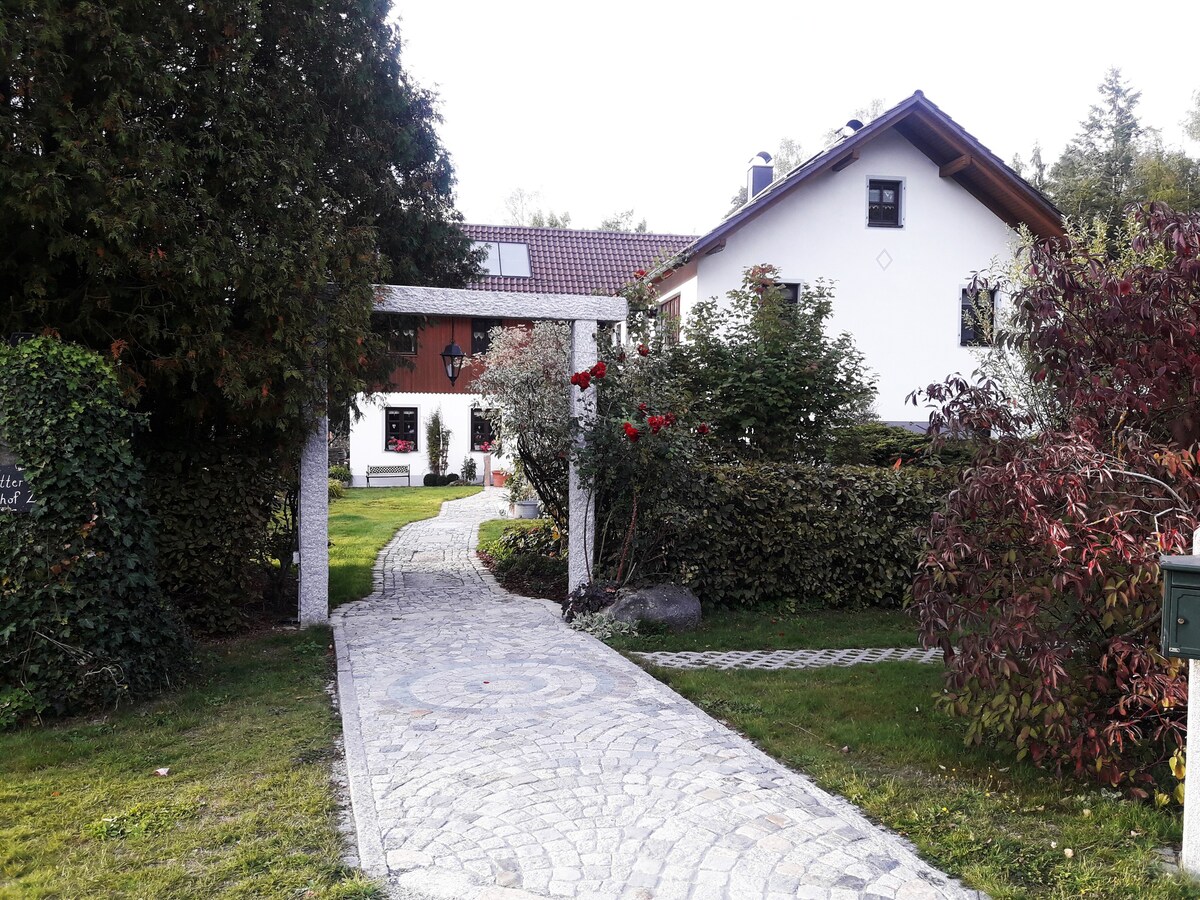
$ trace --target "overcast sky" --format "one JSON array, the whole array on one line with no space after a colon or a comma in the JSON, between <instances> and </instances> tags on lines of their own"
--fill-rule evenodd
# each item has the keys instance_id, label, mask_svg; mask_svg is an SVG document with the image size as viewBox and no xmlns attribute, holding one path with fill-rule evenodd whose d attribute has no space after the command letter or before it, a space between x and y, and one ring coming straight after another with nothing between
<instances>
[{"instance_id":1,"label":"overcast sky","mask_svg":"<svg viewBox=\"0 0 1200 900\"><path fill-rule=\"evenodd\" d=\"M807 155L821 150L821 135L878 97L890 106L918 89L1006 162L1040 140L1046 161L1053 161L1078 128L1108 67L1115 64L1143 95L1139 111L1143 124L1158 127L1167 143L1200 152L1183 138L1181 122L1200 83L1200 67L1187 62L1200 21L1200 5L1190 0L1161 9L1151 4L1010 0L1006 3L890 2L789 3L525 0L396 0L408 74L439 95L440 134L456 165L458 206L469 222L504 224L505 198L518 188L539 193L543 208L570 213L573 227L596 227L603 218L631 207L656 232L703 233L718 222L745 176L747 160L758 150L774 152L783 136L797 139Z\"/></svg>"}]
</instances>

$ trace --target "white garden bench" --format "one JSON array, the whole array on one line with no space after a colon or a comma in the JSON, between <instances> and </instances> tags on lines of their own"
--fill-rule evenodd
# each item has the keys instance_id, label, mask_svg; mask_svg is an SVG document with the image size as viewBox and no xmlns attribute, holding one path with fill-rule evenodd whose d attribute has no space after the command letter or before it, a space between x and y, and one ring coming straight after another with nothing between
<instances>
[{"instance_id":1,"label":"white garden bench","mask_svg":"<svg viewBox=\"0 0 1200 900\"><path fill-rule=\"evenodd\" d=\"M406 465L368 465L366 472L366 478L368 487L369 487L373 476L377 478L397 478L404 477L411 487L410 466Z\"/></svg>"}]
</instances>

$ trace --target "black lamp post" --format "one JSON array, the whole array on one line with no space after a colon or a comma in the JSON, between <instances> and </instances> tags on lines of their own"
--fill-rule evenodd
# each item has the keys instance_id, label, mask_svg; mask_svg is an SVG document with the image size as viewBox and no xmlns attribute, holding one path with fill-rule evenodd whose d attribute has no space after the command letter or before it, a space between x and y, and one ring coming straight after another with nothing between
<instances>
[{"instance_id":1,"label":"black lamp post","mask_svg":"<svg viewBox=\"0 0 1200 900\"><path fill-rule=\"evenodd\" d=\"M465 354L454 339L453 324L453 319L451 341L440 355L442 359L446 374L453 386L461 372Z\"/></svg>"}]
</instances>

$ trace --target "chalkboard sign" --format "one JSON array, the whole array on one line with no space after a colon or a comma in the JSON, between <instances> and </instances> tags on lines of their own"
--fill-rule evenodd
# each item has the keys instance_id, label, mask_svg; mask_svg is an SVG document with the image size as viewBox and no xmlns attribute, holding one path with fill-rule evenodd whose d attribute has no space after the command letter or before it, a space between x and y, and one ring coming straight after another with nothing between
<instances>
[{"instance_id":1,"label":"chalkboard sign","mask_svg":"<svg viewBox=\"0 0 1200 900\"><path fill-rule=\"evenodd\" d=\"M25 479L21 468L15 465L0 465L0 513L9 512L28 512L34 504L31 487Z\"/></svg>"}]
</instances>

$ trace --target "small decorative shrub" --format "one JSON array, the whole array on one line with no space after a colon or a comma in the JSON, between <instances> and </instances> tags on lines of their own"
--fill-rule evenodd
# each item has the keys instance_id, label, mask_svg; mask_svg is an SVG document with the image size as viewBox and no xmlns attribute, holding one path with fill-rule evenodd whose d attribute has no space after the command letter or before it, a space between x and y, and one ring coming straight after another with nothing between
<instances>
[{"instance_id":1,"label":"small decorative shrub","mask_svg":"<svg viewBox=\"0 0 1200 900\"><path fill-rule=\"evenodd\" d=\"M462 480L470 485L476 482L478 472L476 460L468 455L462 462Z\"/></svg>"},{"instance_id":2,"label":"small decorative shrub","mask_svg":"<svg viewBox=\"0 0 1200 900\"><path fill-rule=\"evenodd\" d=\"M352 475L349 466L329 466L328 475L329 479L338 481L347 486L352 480Z\"/></svg>"},{"instance_id":3,"label":"small decorative shrub","mask_svg":"<svg viewBox=\"0 0 1200 900\"><path fill-rule=\"evenodd\" d=\"M0 512L0 728L47 714L70 714L111 705L165 687L190 658L190 643L178 612L165 597L155 576L155 528L143 500L145 475L133 452L131 435L139 420L130 412L111 368L96 353L49 338L36 338L13 348L0 345L0 436L22 466L37 503L26 513Z\"/></svg>"},{"instance_id":4,"label":"small decorative shrub","mask_svg":"<svg viewBox=\"0 0 1200 900\"><path fill-rule=\"evenodd\" d=\"M548 521L527 527L510 525L498 540L488 542L480 547L480 552L489 558L498 576L514 576L542 578L566 577L566 555L563 551L560 534L552 523Z\"/></svg>"},{"instance_id":5,"label":"small decorative shrub","mask_svg":"<svg viewBox=\"0 0 1200 900\"><path fill-rule=\"evenodd\" d=\"M594 615L603 611L613 604L618 596L619 586L616 582L600 581L579 586L570 593L563 605L562 617L568 624L582 616Z\"/></svg>"},{"instance_id":6,"label":"small decorative shrub","mask_svg":"<svg viewBox=\"0 0 1200 900\"><path fill-rule=\"evenodd\" d=\"M440 476L431 472L426 474L423 478L423 486L430 487L438 486L440 483Z\"/></svg>"},{"instance_id":7,"label":"small decorative shrub","mask_svg":"<svg viewBox=\"0 0 1200 900\"><path fill-rule=\"evenodd\" d=\"M448 474L441 476L440 485L445 486L456 483L459 479L458 473L448 473Z\"/></svg>"},{"instance_id":8,"label":"small decorative shrub","mask_svg":"<svg viewBox=\"0 0 1200 900\"><path fill-rule=\"evenodd\" d=\"M586 633L602 641L606 641L615 636L635 637L639 635L638 626L634 623L619 621L604 613L583 613L574 617L569 624L572 629Z\"/></svg>"},{"instance_id":9,"label":"small decorative shrub","mask_svg":"<svg viewBox=\"0 0 1200 900\"><path fill-rule=\"evenodd\" d=\"M340 480L330 478L328 481L328 498L330 502L335 501L344 497L346 493L346 485Z\"/></svg>"},{"instance_id":10,"label":"small decorative shrub","mask_svg":"<svg viewBox=\"0 0 1200 900\"><path fill-rule=\"evenodd\" d=\"M445 473L448 467L448 458L449 446L452 433L445 425L440 408L430 415L426 425L426 450L430 471L438 476Z\"/></svg>"}]
</instances>

